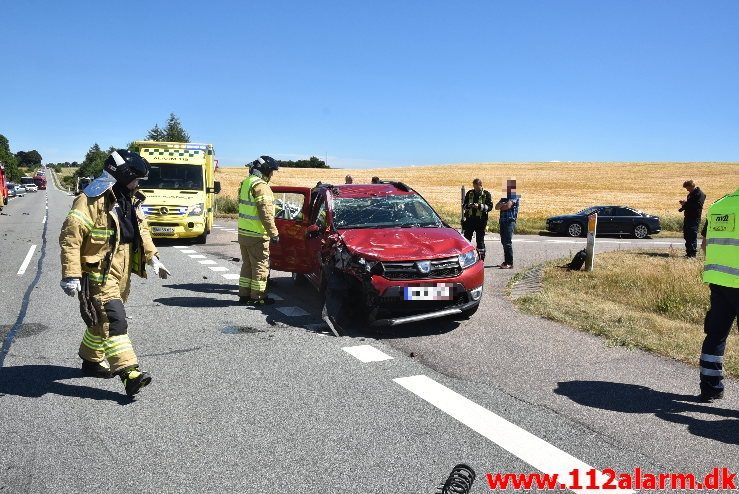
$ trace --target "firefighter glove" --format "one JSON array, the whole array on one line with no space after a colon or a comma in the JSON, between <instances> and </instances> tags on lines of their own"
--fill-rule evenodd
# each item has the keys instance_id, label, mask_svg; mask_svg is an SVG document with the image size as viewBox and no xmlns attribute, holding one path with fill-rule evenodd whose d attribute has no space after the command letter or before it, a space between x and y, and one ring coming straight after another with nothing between
<instances>
[{"instance_id":1,"label":"firefighter glove","mask_svg":"<svg viewBox=\"0 0 739 494\"><path fill-rule=\"evenodd\" d=\"M60 287L63 289L66 294L72 297L76 296L81 290L80 278L63 278L60 283Z\"/></svg>"},{"instance_id":2,"label":"firefighter glove","mask_svg":"<svg viewBox=\"0 0 739 494\"><path fill-rule=\"evenodd\" d=\"M169 270L162 264L157 256L153 256L149 262L153 269L155 274L157 275L162 279L167 279L171 274Z\"/></svg>"}]
</instances>

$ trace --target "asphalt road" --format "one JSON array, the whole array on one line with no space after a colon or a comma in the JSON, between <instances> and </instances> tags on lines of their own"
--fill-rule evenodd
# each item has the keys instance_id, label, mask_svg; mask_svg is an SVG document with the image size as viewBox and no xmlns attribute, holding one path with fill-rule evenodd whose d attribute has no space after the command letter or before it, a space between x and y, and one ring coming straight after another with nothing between
<instances>
[{"instance_id":1,"label":"asphalt road","mask_svg":"<svg viewBox=\"0 0 739 494\"><path fill-rule=\"evenodd\" d=\"M60 290L58 233L72 200L67 194L52 189L12 201L0 217L0 338L4 344L0 357L0 492L192 492L431 493L456 463L466 462L479 473L472 492L490 492L484 473L566 472L576 467L602 469L705 473L716 466L739 470L739 386L731 380L724 400L709 406L695 402L698 369L636 350L608 346L598 338L518 312L502 293L511 272L489 267L482 307L469 321L435 321L403 327L383 336L361 329L340 338L329 336L319 320L319 296L306 287L294 287L287 273L272 272L272 290L283 300L262 312L237 305L238 252L234 222L221 221L205 246L169 242L160 246L161 259L174 275L169 280L135 279L127 307L130 333L143 367L154 375L154 382L134 400L126 399L119 381L81 378L76 354L83 328L75 301ZM549 258L573 255L584 241L521 235L515 244L516 270ZM598 249L629 248L669 241L614 239L599 242ZM489 244L489 264L498 264L499 245L494 237Z\"/></svg>"}]
</instances>

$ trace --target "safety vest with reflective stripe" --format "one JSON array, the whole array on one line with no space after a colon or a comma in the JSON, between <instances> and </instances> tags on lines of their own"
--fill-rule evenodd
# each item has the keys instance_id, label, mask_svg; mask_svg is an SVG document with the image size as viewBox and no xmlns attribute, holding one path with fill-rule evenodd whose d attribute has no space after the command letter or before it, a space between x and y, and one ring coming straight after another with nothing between
<instances>
[{"instance_id":1,"label":"safety vest with reflective stripe","mask_svg":"<svg viewBox=\"0 0 739 494\"><path fill-rule=\"evenodd\" d=\"M704 266L703 281L709 283L727 287L739 287L739 189L715 202L708 210L707 219L708 223L706 233L706 257Z\"/></svg>"},{"instance_id":2,"label":"safety vest with reflective stripe","mask_svg":"<svg viewBox=\"0 0 739 494\"><path fill-rule=\"evenodd\" d=\"M266 183L263 179L255 175L250 175L242 183L240 191L238 229L240 235L259 237L267 237L267 231L260 218L257 205L267 199L264 196L255 198L253 194L253 190L256 185L262 183Z\"/></svg>"}]
</instances>

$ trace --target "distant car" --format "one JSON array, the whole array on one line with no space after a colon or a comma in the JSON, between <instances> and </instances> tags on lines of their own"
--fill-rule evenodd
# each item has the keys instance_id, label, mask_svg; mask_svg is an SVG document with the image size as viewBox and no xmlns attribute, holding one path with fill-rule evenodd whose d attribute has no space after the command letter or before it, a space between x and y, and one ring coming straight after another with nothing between
<instances>
[{"instance_id":1,"label":"distant car","mask_svg":"<svg viewBox=\"0 0 739 494\"><path fill-rule=\"evenodd\" d=\"M12 188L12 196L15 197L24 197L27 191L22 185L13 183L9 183L8 185L9 195L10 197L10 192Z\"/></svg>"},{"instance_id":2,"label":"distant car","mask_svg":"<svg viewBox=\"0 0 739 494\"><path fill-rule=\"evenodd\" d=\"M26 188L27 192L38 192L38 186L35 184L25 184L24 187Z\"/></svg>"},{"instance_id":3,"label":"distant car","mask_svg":"<svg viewBox=\"0 0 739 494\"><path fill-rule=\"evenodd\" d=\"M8 198L12 198L17 197L17 195L13 184L8 183L7 186L8 194Z\"/></svg>"},{"instance_id":4,"label":"distant car","mask_svg":"<svg viewBox=\"0 0 739 494\"><path fill-rule=\"evenodd\" d=\"M588 215L598 212L597 234L629 234L641 240L651 234L655 234L661 231L660 219L656 216L647 214L635 209L624 206L592 206L574 214L554 216L547 219L546 224L547 231L567 235L571 237L577 237L584 236L587 232Z\"/></svg>"}]
</instances>

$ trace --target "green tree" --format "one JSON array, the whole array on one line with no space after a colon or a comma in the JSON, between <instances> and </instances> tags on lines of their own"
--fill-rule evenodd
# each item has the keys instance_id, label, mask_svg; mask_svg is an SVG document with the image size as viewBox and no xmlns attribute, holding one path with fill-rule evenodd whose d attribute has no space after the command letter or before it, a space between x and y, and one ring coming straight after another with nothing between
<instances>
[{"instance_id":1,"label":"green tree","mask_svg":"<svg viewBox=\"0 0 739 494\"><path fill-rule=\"evenodd\" d=\"M18 167L16 156L10 151L9 143L8 139L4 135L0 134L0 161L5 167L5 173L11 181L19 181L22 174Z\"/></svg>"},{"instance_id":2,"label":"green tree","mask_svg":"<svg viewBox=\"0 0 739 494\"><path fill-rule=\"evenodd\" d=\"M307 160L287 161L279 161L280 167L293 168L330 168L324 161L314 156Z\"/></svg>"},{"instance_id":3,"label":"green tree","mask_svg":"<svg viewBox=\"0 0 739 494\"><path fill-rule=\"evenodd\" d=\"M190 136L184 129L178 117L172 112L169 117L164 131L165 135L164 141L171 142L181 142L185 143L190 141Z\"/></svg>"},{"instance_id":4,"label":"green tree","mask_svg":"<svg viewBox=\"0 0 739 494\"><path fill-rule=\"evenodd\" d=\"M96 142L87 152L85 158L79 168L75 173L76 176L81 177L89 177L87 176L97 177L102 173L104 162L108 155L104 150L103 152Z\"/></svg>"},{"instance_id":5,"label":"green tree","mask_svg":"<svg viewBox=\"0 0 739 494\"><path fill-rule=\"evenodd\" d=\"M18 166L32 167L40 164L42 160L42 156L35 150L26 152L24 151L20 151L16 153L16 157L18 161Z\"/></svg>"},{"instance_id":6,"label":"green tree","mask_svg":"<svg viewBox=\"0 0 739 494\"><path fill-rule=\"evenodd\" d=\"M160 128L157 123L147 134L146 140L153 141L157 141L159 142L166 141L166 135L165 131ZM129 149L130 147L132 145L129 145Z\"/></svg>"}]
</instances>

